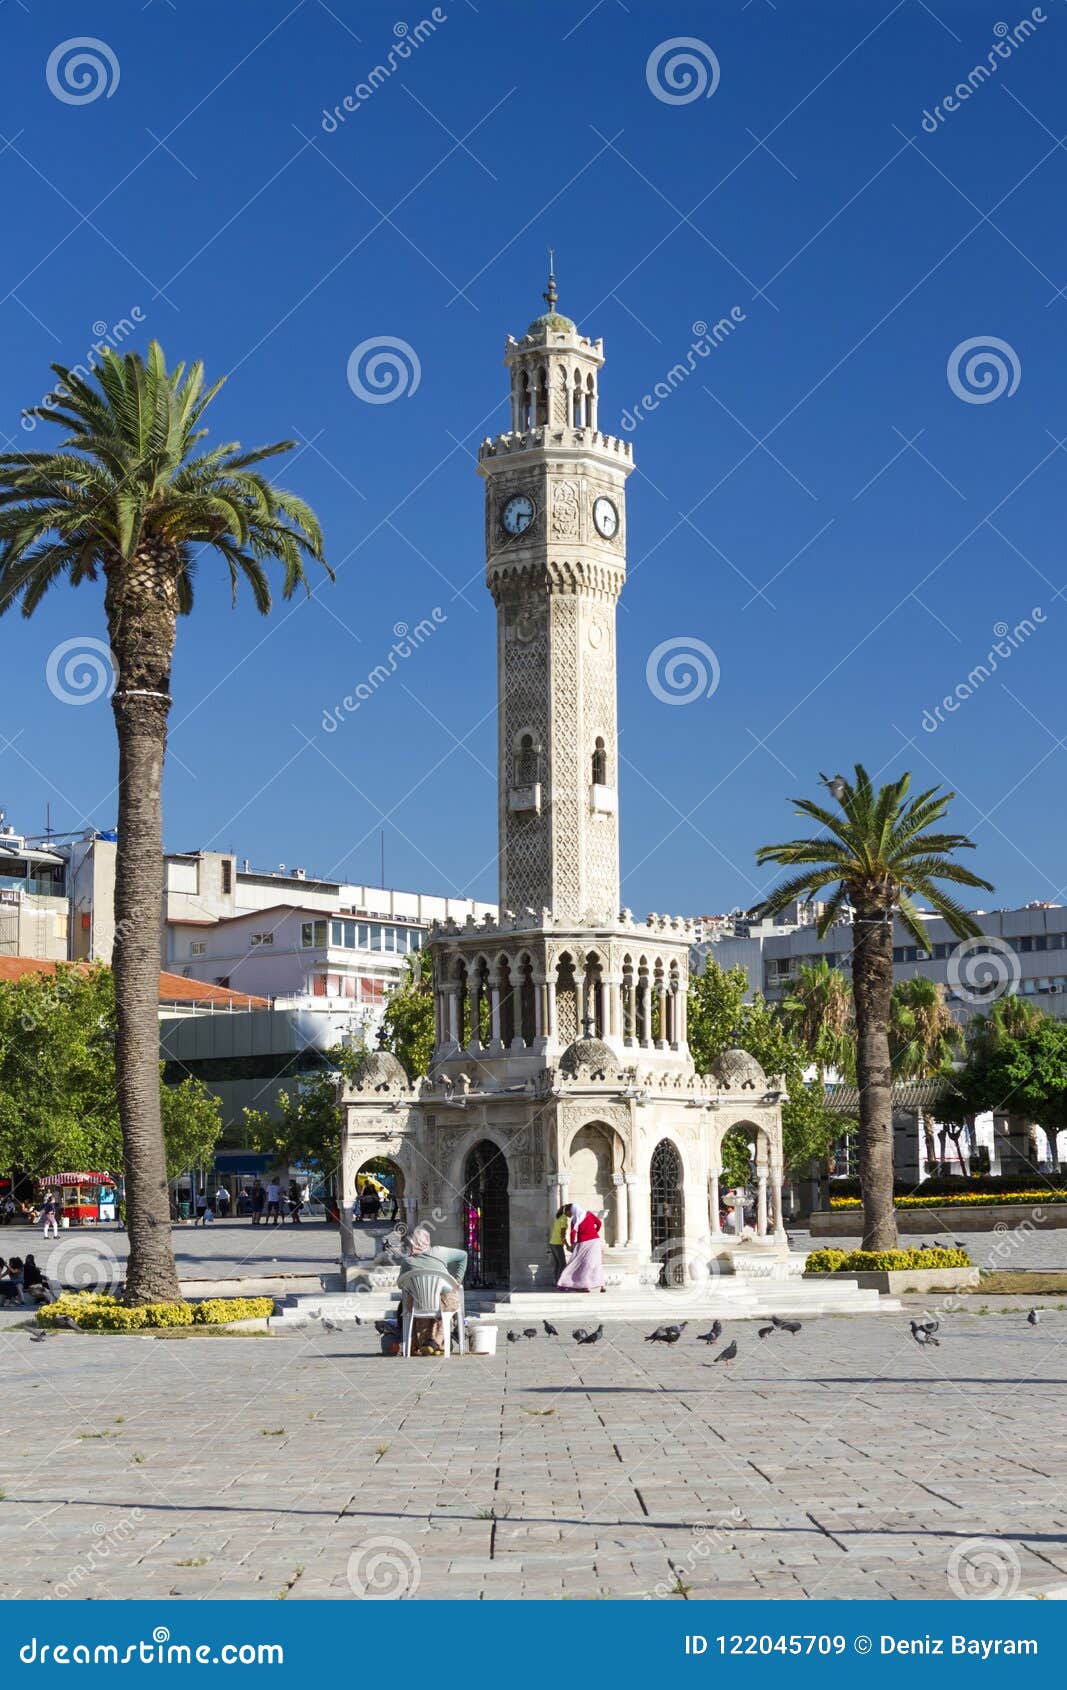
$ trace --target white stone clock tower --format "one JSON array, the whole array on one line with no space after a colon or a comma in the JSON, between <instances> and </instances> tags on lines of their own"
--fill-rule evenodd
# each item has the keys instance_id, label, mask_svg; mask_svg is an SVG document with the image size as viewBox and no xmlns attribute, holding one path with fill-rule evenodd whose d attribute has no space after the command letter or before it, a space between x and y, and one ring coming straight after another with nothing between
<instances>
[{"instance_id":1,"label":"white stone clock tower","mask_svg":"<svg viewBox=\"0 0 1067 1690\"><path fill-rule=\"evenodd\" d=\"M486 481L487 582L498 611L500 908L514 913L552 911L557 921L613 921L619 909L618 768L616 701L616 603L625 579L625 481L633 466L631 445L598 429L598 376L603 363L602 341L585 338L571 320L556 311L556 285L552 274L544 297L548 306L519 341L509 336L504 356L511 378L511 431L481 446L478 469Z\"/></svg>"}]
</instances>

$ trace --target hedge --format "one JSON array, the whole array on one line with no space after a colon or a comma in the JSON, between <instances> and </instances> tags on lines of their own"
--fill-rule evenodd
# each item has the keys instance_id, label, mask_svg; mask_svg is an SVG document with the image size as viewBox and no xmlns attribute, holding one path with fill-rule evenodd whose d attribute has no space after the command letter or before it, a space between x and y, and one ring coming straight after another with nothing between
<instances>
[{"instance_id":1,"label":"hedge","mask_svg":"<svg viewBox=\"0 0 1067 1690\"><path fill-rule=\"evenodd\" d=\"M958 1177L930 1177L917 1186L915 1181L895 1180L893 1193L897 1199L914 1195L943 1195L950 1196L981 1195L991 1199L997 1193L1011 1193L1018 1190L1020 1179L1027 1180L1027 1173ZM831 1202L835 1198L858 1198L863 1195L858 1178L832 1178L830 1184ZM1067 1199L1067 1182L1061 1173L1050 1177L1050 1192L1059 1191Z\"/></svg>"},{"instance_id":2,"label":"hedge","mask_svg":"<svg viewBox=\"0 0 1067 1690\"><path fill-rule=\"evenodd\" d=\"M808 1255L805 1266L805 1274L830 1273L889 1272L972 1266L971 1259L964 1249L903 1249L887 1251L870 1251L858 1250L847 1252L839 1249L827 1248L814 1251Z\"/></svg>"},{"instance_id":3,"label":"hedge","mask_svg":"<svg viewBox=\"0 0 1067 1690\"><path fill-rule=\"evenodd\" d=\"M999 1206L1026 1203L1044 1206L1061 1205L1067 1202L1067 1192L1052 1190L1039 1191L1029 1190L1015 1190L981 1193L963 1193L955 1195L919 1196L894 1196L894 1206L897 1211L922 1208L947 1209L956 1207ZM833 1212L861 1211L862 1204L859 1199L838 1197L830 1197L830 1207Z\"/></svg>"},{"instance_id":4,"label":"hedge","mask_svg":"<svg viewBox=\"0 0 1067 1690\"><path fill-rule=\"evenodd\" d=\"M144 1329L220 1325L251 1318L266 1318L274 1313L274 1303L271 1297L208 1299L200 1303L174 1302L128 1306L106 1293L65 1293L54 1302L39 1309L36 1316L37 1322L47 1328L55 1328L63 1317L72 1318L80 1329L87 1331L126 1332Z\"/></svg>"}]
</instances>

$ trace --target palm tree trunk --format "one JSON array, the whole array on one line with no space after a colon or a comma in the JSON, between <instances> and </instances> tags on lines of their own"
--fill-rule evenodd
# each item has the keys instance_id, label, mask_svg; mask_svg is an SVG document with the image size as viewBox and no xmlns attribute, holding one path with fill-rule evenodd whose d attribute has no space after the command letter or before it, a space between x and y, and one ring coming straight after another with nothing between
<instances>
[{"instance_id":1,"label":"palm tree trunk","mask_svg":"<svg viewBox=\"0 0 1067 1690\"><path fill-rule=\"evenodd\" d=\"M116 1063L119 1118L123 1138L129 1254L125 1300L134 1304L181 1299L171 1240L169 1199L160 1103L159 982L163 904L162 779L170 696L170 669L176 631L177 602L173 566L163 552L147 550L130 560L118 559L108 566L106 604L111 645L116 664L116 688L112 701L119 746L118 840L116 857L114 974L117 1018Z\"/></svg>"},{"instance_id":2,"label":"palm tree trunk","mask_svg":"<svg viewBox=\"0 0 1067 1690\"><path fill-rule=\"evenodd\" d=\"M898 1238L893 1189L892 1080L889 1041L890 1008L892 985L892 924L877 907L856 910L853 944L853 983L857 1036L856 1060L859 1095L859 1160L864 1222L862 1248L881 1251L897 1248Z\"/></svg>"}]
</instances>

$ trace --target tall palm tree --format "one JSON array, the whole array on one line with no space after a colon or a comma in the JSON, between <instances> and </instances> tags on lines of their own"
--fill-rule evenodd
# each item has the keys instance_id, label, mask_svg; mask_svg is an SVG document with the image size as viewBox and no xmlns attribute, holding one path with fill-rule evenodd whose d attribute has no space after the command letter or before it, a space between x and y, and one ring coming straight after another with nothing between
<instances>
[{"instance_id":1,"label":"tall palm tree","mask_svg":"<svg viewBox=\"0 0 1067 1690\"><path fill-rule=\"evenodd\" d=\"M820 1084L824 1083L825 1069L836 1068L847 1076L854 1071L854 1037L852 995L848 979L842 971L831 966L824 957L813 963L799 966L788 996L778 1002L778 1012L785 1026L799 1039L817 1069Z\"/></svg>"},{"instance_id":2,"label":"tall palm tree","mask_svg":"<svg viewBox=\"0 0 1067 1690\"><path fill-rule=\"evenodd\" d=\"M894 1076L901 1079L928 1080L946 1073L963 1044L963 1031L947 1005L944 985L925 976L916 976L894 984L891 997L889 1037L891 1062ZM924 1108L919 1111L919 1122L928 1162L937 1161L932 1116ZM959 1155L960 1129L949 1129Z\"/></svg>"},{"instance_id":3,"label":"tall palm tree","mask_svg":"<svg viewBox=\"0 0 1067 1690\"><path fill-rule=\"evenodd\" d=\"M321 528L306 503L269 483L255 466L293 446L286 441L244 453L236 442L205 448L204 415L223 383L206 388L200 362L167 370L163 350L153 341L147 355L106 353L87 381L56 364L58 403L26 413L68 430L58 449L0 456L0 614L18 601L29 617L53 584L104 581L104 607L115 672L112 702L119 747L118 828L115 900L118 1105L123 1136L129 1252L127 1299L138 1304L180 1296L172 1249L160 1106L158 999L163 882L161 789L177 618L191 611L197 548L205 546L222 555L235 593L243 576L263 614L272 605L265 565L280 564L285 597L306 584L305 558L323 561Z\"/></svg>"},{"instance_id":4,"label":"tall palm tree","mask_svg":"<svg viewBox=\"0 0 1067 1690\"><path fill-rule=\"evenodd\" d=\"M936 883L940 881L991 890L991 886L951 859L954 852L974 848L967 836L928 830L943 817L954 795L931 788L908 801L909 773L876 791L866 770L857 763L853 783L839 776L827 783L839 808L832 811L808 799L794 800L797 813L815 821L824 833L759 848L757 862L803 867L761 902L759 914L777 914L798 897L814 898L825 888L837 882L817 925L820 938L850 907L852 914L852 977L857 1039L856 1063L859 1092L859 1161L864 1210L864 1248L877 1250L892 1249L898 1240L893 1198L893 1151L889 1031L894 916L925 951L927 943L914 898L924 898L959 938L975 937L980 931L973 917Z\"/></svg>"}]
</instances>

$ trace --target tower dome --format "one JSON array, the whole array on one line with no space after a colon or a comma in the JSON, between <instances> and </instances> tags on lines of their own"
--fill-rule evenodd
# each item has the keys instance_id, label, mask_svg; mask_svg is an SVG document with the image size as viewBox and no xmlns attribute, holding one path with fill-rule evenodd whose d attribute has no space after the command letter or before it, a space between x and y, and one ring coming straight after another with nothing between
<instances>
[{"instance_id":1,"label":"tower dome","mask_svg":"<svg viewBox=\"0 0 1067 1690\"><path fill-rule=\"evenodd\" d=\"M411 1089L408 1077L402 1065L394 1054L386 1049L380 1048L368 1053L352 1085L357 1092L378 1091L401 1089L407 1091Z\"/></svg>"},{"instance_id":2,"label":"tower dome","mask_svg":"<svg viewBox=\"0 0 1067 1690\"><path fill-rule=\"evenodd\" d=\"M733 1046L724 1051L712 1067L712 1074L721 1088L729 1092L749 1091L764 1092L768 1089L766 1075L757 1060L748 1052Z\"/></svg>"},{"instance_id":3,"label":"tower dome","mask_svg":"<svg viewBox=\"0 0 1067 1690\"><path fill-rule=\"evenodd\" d=\"M617 1056L606 1043L594 1037L582 1037L571 1043L560 1057L560 1070L565 1076L573 1078L583 1069L601 1075L617 1072L619 1065Z\"/></svg>"}]
</instances>

